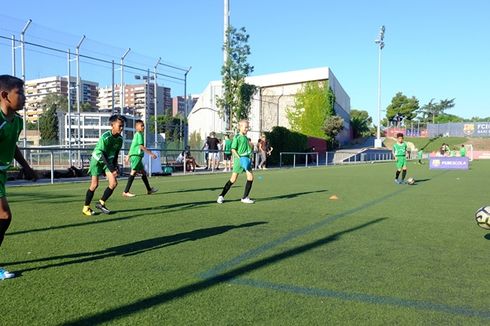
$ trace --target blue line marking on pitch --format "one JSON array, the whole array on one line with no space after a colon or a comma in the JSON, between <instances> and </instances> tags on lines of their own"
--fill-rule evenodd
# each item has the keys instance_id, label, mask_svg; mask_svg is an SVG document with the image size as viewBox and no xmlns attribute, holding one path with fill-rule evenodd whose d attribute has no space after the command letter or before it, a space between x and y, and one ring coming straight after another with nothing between
<instances>
[{"instance_id":1,"label":"blue line marking on pitch","mask_svg":"<svg viewBox=\"0 0 490 326\"><path fill-rule=\"evenodd\" d=\"M446 313L471 317L490 319L490 311L480 311L467 308L423 301L411 300L393 297L375 295L359 293L352 293L330 290L303 287L285 284L279 284L271 282L248 279L238 277L227 281L229 283L279 291L311 296L331 298L349 301L354 301L363 303L387 305ZM244 261L255 257L277 246L295 238L306 234L335 221L340 218L344 217L376 205L407 190L409 188L404 188L397 191L349 210L331 216L321 221L298 230L293 231L275 240L248 251L205 272L198 275L204 279L216 277L220 274L240 264ZM445 175L445 171L436 176Z\"/></svg>"},{"instance_id":2,"label":"blue line marking on pitch","mask_svg":"<svg viewBox=\"0 0 490 326\"><path fill-rule=\"evenodd\" d=\"M470 317L476 317L486 319L490 319L490 311L479 311L468 308L428 302L422 301L402 299L400 298L374 295L359 293L351 293L339 291L302 287L285 284L279 284L271 282L250 279L238 278L228 282L233 284L250 286L265 289L270 289L283 292L312 296L338 299L348 301L352 301L364 303L388 305L406 308L413 308L421 310L435 311L445 313Z\"/></svg>"},{"instance_id":3,"label":"blue line marking on pitch","mask_svg":"<svg viewBox=\"0 0 490 326\"><path fill-rule=\"evenodd\" d=\"M256 248L248 251L230 260L220 264L199 275L202 278L209 278L217 275L238 265L244 261L257 256L275 247L298 237L314 231L341 218L371 207L399 194L400 193L407 190L409 188L407 187L359 206L337 214L331 216L318 222L297 230L291 232L277 239Z\"/></svg>"}]
</instances>

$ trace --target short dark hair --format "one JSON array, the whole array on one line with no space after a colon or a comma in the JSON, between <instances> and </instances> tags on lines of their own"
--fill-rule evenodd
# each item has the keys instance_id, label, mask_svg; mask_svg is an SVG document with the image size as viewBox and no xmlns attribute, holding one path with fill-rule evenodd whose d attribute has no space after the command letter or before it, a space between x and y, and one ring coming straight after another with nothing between
<instances>
[{"instance_id":1,"label":"short dark hair","mask_svg":"<svg viewBox=\"0 0 490 326\"><path fill-rule=\"evenodd\" d=\"M109 119L109 121L111 125L117 120L118 120L123 123L126 123L126 118L124 116L117 114L116 115L112 115Z\"/></svg>"},{"instance_id":2,"label":"short dark hair","mask_svg":"<svg viewBox=\"0 0 490 326\"><path fill-rule=\"evenodd\" d=\"M144 124L144 121L140 119L136 119L138 120L135 120L135 125L138 124Z\"/></svg>"},{"instance_id":3,"label":"short dark hair","mask_svg":"<svg viewBox=\"0 0 490 326\"><path fill-rule=\"evenodd\" d=\"M10 91L15 88L23 88L24 86L24 81L21 79L14 76L8 75L0 75L0 91Z\"/></svg>"},{"instance_id":4,"label":"short dark hair","mask_svg":"<svg viewBox=\"0 0 490 326\"><path fill-rule=\"evenodd\" d=\"M403 138L404 137L403 133L397 133L396 137L398 138L401 137Z\"/></svg>"}]
</instances>

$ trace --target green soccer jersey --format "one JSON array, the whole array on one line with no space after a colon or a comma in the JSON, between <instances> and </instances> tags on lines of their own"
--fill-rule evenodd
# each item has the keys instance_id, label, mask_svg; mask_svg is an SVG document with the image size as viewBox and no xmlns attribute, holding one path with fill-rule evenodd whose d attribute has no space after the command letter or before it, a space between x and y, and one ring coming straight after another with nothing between
<instances>
[{"instance_id":1,"label":"green soccer jersey","mask_svg":"<svg viewBox=\"0 0 490 326\"><path fill-rule=\"evenodd\" d=\"M142 145L144 145L144 137L142 132L136 132L133 138L129 152L129 156L139 156L143 157L144 156L144 152L143 151L140 147Z\"/></svg>"},{"instance_id":2,"label":"green soccer jersey","mask_svg":"<svg viewBox=\"0 0 490 326\"><path fill-rule=\"evenodd\" d=\"M107 130L109 131L104 132L97 143L92 153L92 158L93 158L102 163L103 162L102 157L102 153L105 153L109 162L113 161L115 157L122 147L123 141L122 137L120 135L116 136L113 136L111 130Z\"/></svg>"},{"instance_id":3,"label":"green soccer jersey","mask_svg":"<svg viewBox=\"0 0 490 326\"><path fill-rule=\"evenodd\" d=\"M460 151L460 155L461 157L465 157L467 152L466 149L467 148L461 148Z\"/></svg>"},{"instance_id":4,"label":"green soccer jersey","mask_svg":"<svg viewBox=\"0 0 490 326\"><path fill-rule=\"evenodd\" d=\"M400 143L396 142L393 146L393 151L395 156L406 156L407 150L407 144L404 142Z\"/></svg>"},{"instance_id":5,"label":"green soccer jersey","mask_svg":"<svg viewBox=\"0 0 490 326\"><path fill-rule=\"evenodd\" d=\"M231 154L232 142L230 139L225 139L224 149L224 153L227 154Z\"/></svg>"},{"instance_id":6,"label":"green soccer jersey","mask_svg":"<svg viewBox=\"0 0 490 326\"><path fill-rule=\"evenodd\" d=\"M20 134L23 128L23 123L22 119L19 115L15 114L12 121L9 122L6 118L2 110L0 110L0 170L7 170L11 163L14 157L16 146L17 141Z\"/></svg>"},{"instance_id":7,"label":"green soccer jersey","mask_svg":"<svg viewBox=\"0 0 490 326\"><path fill-rule=\"evenodd\" d=\"M241 134L237 134L233 139L231 146L231 149L235 149L237 153L240 157L245 157L250 156L252 152L249 143L248 139L245 135Z\"/></svg>"}]
</instances>

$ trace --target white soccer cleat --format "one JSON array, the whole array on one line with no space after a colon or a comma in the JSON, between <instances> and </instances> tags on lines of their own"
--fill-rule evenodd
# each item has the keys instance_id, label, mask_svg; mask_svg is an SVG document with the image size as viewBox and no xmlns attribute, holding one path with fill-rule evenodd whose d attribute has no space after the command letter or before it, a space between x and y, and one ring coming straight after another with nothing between
<instances>
[{"instance_id":1,"label":"white soccer cleat","mask_svg":"<svg viewBox=\"0 0 490 326\"><path fill-rule=\"evenodd\" d=\"M2 268L0 268L0 280L8 279L10 278L14 278L15 276L15 274L13 273L11 273L7 271Z\"/></svg>"},{"instance_id":2,"label":"white soccer cleat","mask_svg":"<svg viewBox=\"0 0 490 326\"><path fill-rule=\"evenodd\" d=\"M224 197L223 196L219 196L217 200L217 203L222 204L224 201Z\"/></svg>"},{"instance_id":3,"label":"white soccer cleat","mask_svg":"<svg viewBox=\"0 0 490 326\"><path fill-rule=\"evenodd\" d=\"M121 194L125 197L135 197L136 195L132 193L128 192L124 192Z\"/></svg>"},{"instance_id":4,"label":"white soccer cleat","mask_svg":"<svg viewBox=\"0 0 490 326\"><path fill-rule=\"evenodd\" d=\"M253 204L254 202L254 200L252 200L248 197L244 198L242 198L241 201L243 203L249 204Z\"/></svg>"}]
</instances>

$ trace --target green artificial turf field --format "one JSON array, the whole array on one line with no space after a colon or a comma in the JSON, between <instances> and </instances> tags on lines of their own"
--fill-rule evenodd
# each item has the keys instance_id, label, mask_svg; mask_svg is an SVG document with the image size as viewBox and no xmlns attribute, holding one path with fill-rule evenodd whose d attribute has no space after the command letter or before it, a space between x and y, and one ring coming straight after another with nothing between
<instances>
[{"instance_id":1,"label":"green artificial turf field","mask_svg":"<svg viewBox=\"0 0 490 326\"><path fill-rule=\"evenodd\" d=\"M382 324L413 325L477 325L490 323L488 272L490 233L478 227L473 219L476 209L490 202L490 162L473 162L469 171L430 171L428 167L409 163L409 174L419 181L413 186L394 184L394 163L261 171L257 172L251 196L258 201L251 206L239 202L245 182L243 174L220 206L215 201L229 174L150 178L151 185L161 189L156 195L145 195L141 179L136 179L132 190L139 196L132 198L122 198L121 193L126 181L121 182L107 206L117 213L90 217L82 216L81 211L88 182L7 188L14 217L0 252L0 266L23 274L15 279L0 281L1 325L115 324L120 325L321 325L351 324L356 325ZM103 181L94 198L99 198L107 184ZM335 194L339 199L329 200Z\"/></svg>"}]
</instances>

